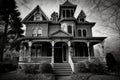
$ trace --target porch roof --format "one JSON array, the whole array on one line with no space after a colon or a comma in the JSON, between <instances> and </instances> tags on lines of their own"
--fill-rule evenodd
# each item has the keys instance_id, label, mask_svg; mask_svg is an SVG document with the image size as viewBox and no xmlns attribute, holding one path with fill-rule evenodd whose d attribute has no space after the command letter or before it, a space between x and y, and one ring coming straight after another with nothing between
<instances>
[{"instance_id":1,"label":"porch roof","mask_svg":"<svg viewBox=\"0 0 120 80\"><path fill-rule=\"evenodd\" d=\"M73 40L102 40L102 41L107 37L77 37L73 38Z\"/></svg>"},{"instance_id":2,"label":"porch roof","mask_svg":"<svg viewBox=\"0 0 120 80\"><path fill-rule=\"evenodd\" d=\"M70 40L75 42L78 41L76 42L80 41L79 42L86 40L84 41L88 40L86 41L96 42L97 40L97 43L101 42L107 37L75 37L65 36L59 37L61 36L54 36L54 37L59 39L60 37L60 39L63 38L70 38ZM42 40L47 41L51 41L53 37L34 37L30 36L32 37L22 37L17 39L18 41L31 40L41 40L44 41Z\"/></svg>"},{"instance_id":3,"label":"porch roof","mask_svg":"<svg viewBox=\"0 0 120 80\"><path fill-rule=\"evenodd\" d=\"M51 38L47 37L34 37L30 36L28 37L22 37L17 39L18 41L27 40L49 40Z\"/></svg>"}]
</instances>

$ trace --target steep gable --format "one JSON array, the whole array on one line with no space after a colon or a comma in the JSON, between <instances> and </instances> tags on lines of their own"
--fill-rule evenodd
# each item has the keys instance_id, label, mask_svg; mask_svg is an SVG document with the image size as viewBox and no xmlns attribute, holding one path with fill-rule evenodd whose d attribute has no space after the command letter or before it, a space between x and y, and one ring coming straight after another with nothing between
<instances>
[{"instance_id":1,"label":"steep gable","mask_svg":"<svg viewBox=\"0 0 120 80\"><path fill-rule=\"evenodd\" d=\"M51 34L50 36L53 37L73 37L71 35L61 30L60 30L56 31L56 32Z\"/></svg>"},{"instance_id":2,"label":"steep gable","mask_svg":"<svg viewBox=\"0 0 120 80\"><path fill-rule=\"evenodd\" d=\"M43 21L48 21L49 19L43 11L39 6L38 4L27 16L23 19L23 22L30 21L34 21L34 17L36 13L41 13L41 14Z\"/></svg>"}]
</instances>

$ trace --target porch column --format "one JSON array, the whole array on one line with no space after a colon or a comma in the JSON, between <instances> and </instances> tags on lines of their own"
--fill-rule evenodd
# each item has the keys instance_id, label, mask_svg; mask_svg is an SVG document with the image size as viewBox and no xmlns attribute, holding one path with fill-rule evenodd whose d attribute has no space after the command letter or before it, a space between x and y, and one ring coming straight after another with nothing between
<instances>
[{"instance_id":1,"label":"porch column","mask_svg":"<svg viewBox=\"0 0 120 80\"><path fill-rule=\"evenodd\" d=\"M19 57L19 61L23 61L23 46L24 45L20 44L20 49L19 53L20 53Z\"/></svg>"},{"instance_id":2,"label":"porch column","mask_svg":"<svg viewBox=\"0 0 120 80\"><path fill-rule=\"evenodd\" d=\"M51 63L54 63L54 46L55 42L53 40L52 43L52 59Z\"/></svg>"},{"instance_id":3,"label":"porch column","mask_svg":"<svg viewBox=\"0 0 120 80\"><path fill-rule=\"evenodd\" d=\"M70 57L71 55L71 43L72 42L68 41L68 51Z\"/></svg>"},{"instance_id":4,"label":"porch column","mask_svg":"<svg viewBox=\"0 0 120 80\"><path fill-rule=\"evenodd\" d=\"M90 50L90 44L91 43L87 42L88 54L88 60L91 61Z\"/></svg>"},{"instance_id":5,"label":"porch column","mask_svg":"<svg viewBox=\"0 0 120 80\"><path fill-rule=\"evenodd\" d=\"M28 58L28 62L31 62L31 52L32 42L30 40L28 43L29 51Z\"/></svg>"}]
</instances>

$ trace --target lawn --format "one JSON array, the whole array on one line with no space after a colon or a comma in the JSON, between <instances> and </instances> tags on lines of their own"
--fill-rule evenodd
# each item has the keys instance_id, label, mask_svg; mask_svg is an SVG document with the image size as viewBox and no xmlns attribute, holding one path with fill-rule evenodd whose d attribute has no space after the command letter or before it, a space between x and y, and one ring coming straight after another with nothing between
<instances>
[{"instance_id":1,"label":"lawn","mask_svg":"<svg viewBox=\"0 0 120 80\"><path fill-rule=\"evenodd\" d=\"M54 76L51 74L39 74L41 73L37 74L27 74L25 73L21 70L15 70L17 71L13 71L5 73L1 73L0 76L0 80L54 80Z\"/></svg>"}]
</instances>

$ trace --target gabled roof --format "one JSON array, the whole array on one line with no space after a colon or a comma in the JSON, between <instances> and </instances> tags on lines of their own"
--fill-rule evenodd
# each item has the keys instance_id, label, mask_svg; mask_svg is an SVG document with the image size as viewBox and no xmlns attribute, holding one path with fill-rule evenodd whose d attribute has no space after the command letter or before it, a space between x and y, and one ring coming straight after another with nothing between
<instances>
[{"instance_id":1,"label":"gabled roof","mask_svg":"<svg viewBox=\"0 0 120 80\"><path fill-rule=\"evenodd\" d=\"M77 18L78 20L78 18L85 19L86 17L86 15L84 11L82 9Z\"/></svg>"},{"instance_id":2,"label":"gabled roof","mask_svg":"<svg viewBox=\"0 0 120 80\"><path fill-rule=\"evenodd\" d=\"M60 5L63 6L76 6L70 2L71 1L67 0L62 4Z\"/></svg>"},{"instance_id":3,"label":"gabled roof","mask_svg":"<svg viewBox=\"0 0 120 80\"><path fill-rule=\"evenodd\" d=\"M64 32L66 31L60 30L59 30L55 32L50 35L50 37L72 37L72 35L69 35L71 34Z\"/></svg>"},{"instance_id":4,"label":"gabled roof","mask_svg":"<svg viewBox=\"0 0 120 80\"><path fill-rule=\"evenodd\" d=\"M48 21L49 19L43 11L39 6L38 4L28 15L24 18L22 22L30 21L29 20L33 15L34 17L34 14L38 11L40 11L43 17Z\"/></svg>"}]
</instances>

